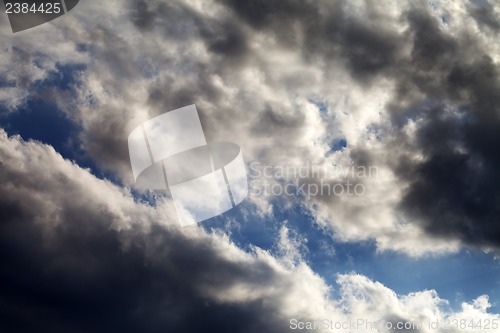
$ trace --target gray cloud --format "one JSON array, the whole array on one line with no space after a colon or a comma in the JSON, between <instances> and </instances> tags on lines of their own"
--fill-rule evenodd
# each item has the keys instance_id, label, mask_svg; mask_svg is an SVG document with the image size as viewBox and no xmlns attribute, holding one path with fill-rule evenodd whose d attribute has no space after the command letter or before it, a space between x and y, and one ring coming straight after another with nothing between
<instances>
[{"instance_id":1,"label":"gray cloud","mask_svg":"<svg viewBox=\"0 0 500 333\"><path fill-rule=\"evenodd\" d=\"M302 261L294 240L282 233L279 246L284 251L283 258L276 258L256 247L253 254L242 252L224 236L208 235L199 228L178 228L172 218L172 207L159 205L155 208L134 200L127 190L92 176L89 172L62 158L52 147L35 142L25 142L19 137L9 137L0 130L0 260L0 309L5 317L0 323L0 329L5 331L30 332L34 330L76 332L106 332L110 330L156 332L164 331L189 332L200 330L215 332L288 332L291 318L306 320L328 318L344 321L354 318L381 319L398 312L398 317L413 320L422 313L441 313L437 307L443 302L433 290L398 297L392 290L363 276L353 274L338 276L339 299L331 299L329 287ZM481 296L471 304L464 303L462 312L445 313L449 316L496 318L486 312L490 305L486 296Z\"/></svg>"},{"instance_id":2,"label":"gray cloud","mask_svg":"<svg viewBox=\"0 0 500 333\"><path fill-rule=\"evenodd\" d=\"M474 19L475 19L477 23L480 28L487 28L491 29L495 32L498 32L500 29L500 20L497 13L495 13L495 8L492 4L487 1L471 1L469 11Z\"/></svg>"},{"instance_id":3,"label":"gray cloud","mask_svg":"<svg viewBox=\"0 0 500 333\"><path fill-rule=\"evenodd\" d=\"M125 139L131 129L152 116L189 104L197 104L208 139L239 142L247 159L269 164L296 164L298 160L327 165L333 163L375 164L394 178L371 180L371 196L339 202L338 198L317 198L322 210L339 233L353 228L347 239L376 239L379 244L393 244L399 236L385 233L401 218L427 233L432 242L437 235L445 245L459 240L468 244L496 246L494 222L498 215L495 201L498 194L494 187L498 180L493 171L498 164L494 150L497 140L497 56L494 51L494 13L486 16L482 8L494 8L494 3L472 3L462 7L446 6L437 1L433 8L425 2L394 5L372 3L277 1L253 2L219 1L210 7L199 3L130 1L121 4L123 17L110 6L80 5L74 15L58 21L50 32L57 50L44 53L48 65L33 73L25 70L8 72L19 81L13 91L4 90L12 105L27 98L23 91L38 78L42 82L55 63L77 58L87 65L70 92L59 92L58 104L82 129L79 138L83 151L102 168L113 171L128 185L132 180ZM38 29L35 36L10 42L29 57L25 69L39 58L40 42L47 34ZM330 139L342 137L348 142L345 150L328 156ZM321 115L310 98L318 95L331 107ZM378 128L380 139L369 141L371 128ZM447 170L448 180L441 178L441 169ZM415 126L414 137L407 134L410 126ZM424 197L431 193L437 196L432 202ZM458 170L468 175L460 180ZM480 173L473 171L479 164L482 168ZM382 203L379 197L392 197Z\"/></svg>"},{"instance_id":4,"label":"gray cloud","mask_svg":"<svg viewBox=\"0 0 500 333\"><path fill-rule=\"evenodd\" d=\"M500 216L498 201L500 180L498 176L499 160L495 148L500 143L499 96L498 66L474 31L466 29L453 34L444 27L446 20L459 20L449 11L440 17L426 5L418 4L402 10L398 24L406 24L407 28L402 33L390 32L393 22L387 21L381 10L366 4L366 13L359 18L345 10L343 6L334 6L326 14L317 10L317 5L305 2L282 5L272 2L257 7L252 3L226 2L243 20L256 29L264 29L282 38L296 21L305 37L304 46L308 53L329 58L341 56L353 76L361 85L372 84L382 77L396 83L396 93L386 107L392 115L392 124L396 130L404 129L410 119L408 113L412 109L412 118L420 120L415 140L407 141L403 132L392 141L392 145L408 144L423 155L423 162L408 161L405 156L392 156L401 163L394 170L401 180L409 184L400 206L410 221L420 224L429 235L445 239L458 239L468 244L489 247L499 247L500 233L497 227ZM484 25L495 31L497 22L491 3L469 5L467 9L481 29ZM360 164L376 159L365 150ZM350 155L361 157L362 148L354 148ZM456 108L458 113L452 116L444 110ZM276 122L268 121L260 130ZM439 105L429 108L424 105L428 103ZM284 40L283 45L290 46Z\"/></svg>"},{"instance_id":5,"label":"gray cloud","mask_svg":"<svg viewBox=\"0 0 500 333\"><path fill-rule=\"evenodd\" d=\"M401 108L393 108L394 123L398 126L405 125L412 119L419 121L416 137L407 143L424 156L421 162L411 162L402 157L397 173L411 184L401 202L404 210L421 223L428 233L447 239L459 239L469 244L497 248L500 240L497 226L500 216L498 204L500 179L497 172L500 160L494 148L500 143L499 90L498 67L483 49L466 35L452 37L443 33L436 18L424 13L413 13L409 15L410 33L413 37L413 44L409 67L412 72L404 71L405 75L399 78L398 94L394 97L397 104L408 100L413 109L411 117ZM415 91L423 97L414 100ZM404 141L404 134L397 140Z\"/></svg>"},{"instance_id":6,"label":"gray cloud","mask_svg":"<svg viewBox=\"0 0 500 333\"><path fill-rule=\"evenodd\" d=\"M294 282L281 274L271 265L262 260L246 260L245 264L226 256L228 250L241 259L236 248L228 246L223 254L216 243L221 241L195 231L190 235L168 224L169 216L163 217L150 207L134 204L132 198L109 183L95 179L90 174L58 156L50 147L6 138L3 131L0 136L1 183L0 226L1 267L0 308L5 317L0 326L2 330L20 332L38 330L51 330L71 332L102 332L111 330L156 332L161 331L191 332L202 329L220 332L284 331L285 318L280 314L278 294L265 303L259 294L273 284L284 292L293 288ZM255 290L256 298L225 301L217 300L213 295L232 297L229 291L241 285ZM168 222L163 227L159 222Z\"/></svg>"}]
</instances>

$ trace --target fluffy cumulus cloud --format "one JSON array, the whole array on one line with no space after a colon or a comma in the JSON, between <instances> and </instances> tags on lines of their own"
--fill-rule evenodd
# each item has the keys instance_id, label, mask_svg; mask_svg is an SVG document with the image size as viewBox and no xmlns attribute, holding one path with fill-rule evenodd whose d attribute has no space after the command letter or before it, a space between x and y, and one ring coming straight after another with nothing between
<instances>
[{"instance_id":1,"label":"fluffy cumulus cloud","mask_svg":"<svg viewBox=\"0 0 500 333\"><path fill-rule=\"evenodd\" d=\"M1 234L2 270L1 306L4 319L0 325L5 331L30 331L37 329L72 332L117 330L131 332L138 330L152 332L160 331L191 332L207 327L211 330L248 332L272 330L281 331L287 315L312 314L309 304L317 304L318 308L325 306L328 289L322 280L304 265L295 267L283 265L267 253L257 250L253 255L243 252L222 235L208 235L197 228L176 228L169 206L154 208L134 200L129 192L106 181L95 178L87 171L64 159L49 146L34 142L25 143L18 137L10 138L2 131L0 136L2 216Z\"/></svg>"},{"instance_id":2,"label":"fluffy cumulus cloud","mask_svg":"<svg viewBox=\"0 0 500 333\"><path fill-rule=\"evenodd\" d=\"M26 142L18 137L9 137L2 130L0 137L1 246L0 307L4 318L0 324L1 330L21 332L28 331L102 332L110 330L156 332L160 331L191 332L198 330L217 332L284 332L302 325L315 325L316 331L347 330L347 326L362 330L380 326L383 332L391 325L405 325L420 332L439 331L456 320L479 320L497 322L499 317L488 313L489 302L487 296L482 296L470 303L464 303L459 311L451 311L433 290L399 295L381 284L358 274L338 275L338 289L334 290L302 260L298 245L283 228L279 242L280 256L275 256L258 248L249 253L238 248L223 234L208 235L199 228L177 228L167 204L155 208L134 200L129 191L93 176L90 172L61 157L52 147L36 142ZM431 327L434 322L442 326Z\"/></svg>"},{"instance_id":3,"label":"fluffy cumulus cloud","mask_svg":"<svg viewBox=\"0 0 500 333\"><path fill-rule=\"evenodd\" d=\"M197 106L208 141L231 141L241 145L253 185L249 199L261 215L271 220L276 201L300 205L341 242L374 241L379 251L398 251L414 256L452 252L467 247L499 251L499 147L500 143L499 76L500 47L497 36L500 25L500 8L495 1L440 1L390 2L352 1L174 1L114 0L103 2L82 2L66 16L36 28L13 35L4 16L0 16L0 101L3 113L14 114L30 99L44 100L56 106L80 130L73 140L98 168L110 172L123 187L95 177L92 173L63 158L50 146L0 134L0 194L2 281L0 306L10 319L3 324L9 329L23 317L19 330L29 331L34 327L77 332L116 329L124 331L199 331L288 331L290 318L304 321L322 318L361 318L391 322L436 320L442 323L470 317L493 320L486 295L454 312L433 290L400 296L382 285L355 274L339 276L336 292L300 258L300 250L283 228L279 242L284 255L278 258L256 247L250 254L242 251L223 235L207 234L199 228L178 228L169 201L152 206L130 195L133 182L126 140L132 129L153 116L193 103ZM65 86L43 84L68 75L72 78ZM283 191L262 193L263 182ZM425 326L412 331L430 332Z\"/></svg>"}]
</instances>

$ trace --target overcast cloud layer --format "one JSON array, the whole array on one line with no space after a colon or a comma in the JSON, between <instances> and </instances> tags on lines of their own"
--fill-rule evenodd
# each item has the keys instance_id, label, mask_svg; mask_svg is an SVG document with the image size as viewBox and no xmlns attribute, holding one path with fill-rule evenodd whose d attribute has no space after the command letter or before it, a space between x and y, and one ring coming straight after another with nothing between
<instances>
[{"instance_id":1,"label":"overcast cloud layer","mask_svg":"<svg viewBox=\"0 0 500 333\"><path fill-rule=\"evenodd\" d=\"M356 274L338 275L338 296L332 296L332 288L302 260L300 252L284 228L277 244L286 250L279 258L256 247L251 254L242 251L224 235L208 235L200 228L178 228L170 202L160 203L156 208L136 200L130 193L133 183L126 138L137 125L157 114L196 103L208 141L238 142L248 165L300 167L307 164L322 168L376 167L376 174L365 176L342 173L320 179L309 174L299 180L307 185L361 184L366 191L361 195L314 195L308 199L286 196L249 197L258 216L273 221L272 206L279 202L298 204L322 226L332 230L336 242L374 241L379 251L396 251L412 256L439 255L468 248L498 252L500 248L500 157L500 113L499 46L500 8L494 1L375 2L361 1L109 1L105 3L86 1L60 19L13 36L5 16L0 14L0 102L6 115L18 112L29 100L40 99L56 105L78 129L77 137L68 138L97 166L113 175L116 183L100 179L61 156L49 145L9 137L2 130L0 138L0 207L2 262L0 310L10 317L3 325L10 330L25 318L21 332L40 326L56 331L79 332L111 330L191 332L201 330L220 332L287 332L290 318L370 318L390 320L446 319L455 316L496 317L488 313L488 296L482 296L454 312L433 290L398 296L385 286ZM68 87L45 85L54 77L72 76ZM294 182L294 176L286 175L281 179L267 179L272 183Z\"/></svg>"}]
</instances>

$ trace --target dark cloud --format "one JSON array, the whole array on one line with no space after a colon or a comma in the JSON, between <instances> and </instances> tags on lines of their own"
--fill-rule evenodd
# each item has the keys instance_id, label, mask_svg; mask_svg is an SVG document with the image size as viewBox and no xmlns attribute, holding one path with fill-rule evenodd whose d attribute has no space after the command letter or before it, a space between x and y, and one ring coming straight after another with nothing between
<instances>
[{"instance_id":1,"label":"dark cloud","mask_svg":"<svg viewBox=\"0 0 500 333\"><path fill-rule=\"evenodd\" d=\"M2 301L0 305L3 318L0 328L4 331L29 332L37 330L75 332L106 332L110 330L118 330L124 332L162 332L166 331L187 332L206 330L217 332L247 332L264 331L277 325L273 316L260 301L251 301L245 304L220 304L200 294L196 287L210 285L217 288L222 288L239 279L273 280L273 273L267 266L255 267L256 271L248 272L246 268L219 260L217 253L203 244L187 244L185 239L155 225L147 235L131 235L134 239L131 245L124 250L118 233L109 229L109 224L99 224L94 216L86 216L79 219L74 216L50 232L55 233L48 243L42 236L45 230L28 217L14 213L20 208L3 204L1 210L10 217L2 220L0 241L2 253L1 283L0 292Z\"/></svg>"},{"instance_id":2,"label":"dark cloud","mask_svg":"<svg viewBox=\"0 0 500 333\"><path fill-rule=\"evenodd\" d=\"M500 240L500 228L498 223L500 218L500 209L499 202L500 196L498 167L500 167L500 159L495 149L500 143L500 121L488 122L473 115L470 119L458 119L446 116L443 107L433 108L425 114L425 123L417 134L417 149L421 149L425 157L425 161L418 163L402 162L398 174L411 183L403 199L403 206L410 215L419 219L428 233L441 237L459 239L469 244L499 247Z\"/></svg>"},{"instance_id":3,"label":"dark cloud","mask_svg":"<svg viewBox=\"0 0 500 333\"><path fill-rule=\"evenodd\" d=\"M339 58L346 62L354 75L363 81L370 79L370 75L376 74L392 65L397 59L401 42L401 37L394 33L385 21L384 16L374 11L370 13L368 17L350 16L342 6L342 2L334 2L327 5L309 1L253 1L245 2L228 0L223 2L229 6L245 22L257 30L263 30L276 36L282 45L297 49L307 60L319 56L330 62L338 63Z\"/></svg>"},{"instance_id":4,"label":"dark cloud","mask_svg":"<svg viewBox=\"0 0 500 333\"><path fill-rule=\"evenodd\" d=\"M49 147L7 140L3 137L0 146L0 158L2 165L0 176L0 259L2 263L0 270L0 330L7 332L55 331L60 332L107 332L111 331L132 332L192 332L199 331L222 332L284 332L286 320L280 313L279 298L268 299L257 297L240 301L230 296L230 290L241 285L258 290L274 286L289 292L291 280L287 280L266 262L257 260L246 261L244 265L222 254L214 239L207 235L187 236L178 229L153 223L146 227L143 222L154 218L143 207L130 207L130 198L120 197L118 190L103 191L107 185L60 158ZM117 228L123 221L122 213L131 219L129 227ZM214 295L227 295L231 301L218 300ZM131 209L131 214L119 211L122 204Z\"/></svg>"},{"instance_id":5,"label":"dark cloud","mask_svg":"<svg viewBox=\"0 0 500 333\"><path fill-rule=\"evenodd\" d=\"M294 132L299 138L301 135L302 125L305 118L303 114L283 114L275 110L272 106L268 104L265 107L263 111L259 113L259 116L253 125L253 132L260 136L269 137L282 137L287 140L290 132Z\"/></svg>"},{"instance_id":6,"label":"dark cloud","mask_svg":"<svg viewBox=\"0 0 500 333\"><path fill-rule=\"evenodd\" d=\"M333 32L339 35L339 43L342 48L342 54L347 61L352 72L357 76L363 76L377 73L391 66L396 60L398 44L397 39L388 32L383 29L375 29L360 22L353 22L347 21L345 27L341 28L340 32Z\"/></svg>"},{"instance_id":7,"label":"dark cloud","mask_svg":"<svg viewBox=\"0 0 500 333\"><path fill-rule=\"evenodd\" d=\"M308 21L312 23L319 13L318 4L314 1L306 1L294 0L285 2L277 0L265 1L266 0L248 1L226 0L221 2L230 8L250 26L257 29L272 28L283 28L292 24L297 21L303 22Z\"/></svg>"},{"instance_id":8,"label":"dark cloud","mask_svg":"<svg viewBox=\"0 0 500 333\"><path fill-rule=\"evenodd\" d=\"M132 21L138 29L144 32L150 31L156 28L162 31L167 39L178 39L193 38L196 34L204 40L209 51L230 58L242 56L248 51L246 42L247 38L240 25L233 18L227 17L221 17L217 19L212 19L201 15L190 8L181 2L174 2L155 4L142 0L131 1L130 12L130 16Z\"/></svg>"},{"instance_id":9,"label":"dark cloud","mask_svg":"<svg viewBox=\"0 0 500 333\"><path fill-rule=\"evenodd\" d=\"M471 4L469 4L469 11L476 22L480 28L487 28L491 29L495 32L498 32L500 29L500 21L499 16L495 14L493 5L487 1L471 1Z\"/></svg>"},{"instance_id":10,"label":"dark cloud","mask_svg":"<svg viewBox=\"0 0 500 333\"><path fill-rule=\"evenodd\" d=\"M415 141L405 143L422 153L424 160L412 163L403 157L396 173L410 184L402 201L402 207L409 215L409 219L418 221L429 234L446 239L458 239L468 244L495 247L500 247L500 205L500 178L498 174L500 163L497 147L500 143L500 108L498 67L474 39L466 35L451 37L440 28L437 19L426 12L407 14L410 25L408 33L413 37L413 46L408 65L401 72L404 76L396 77L399 86L393 103L389 107L393 113L394 125L403 127L411 119L420 119ZM405 142L403 133L397 140L401 143ZM409 107L404 107L401 101L406 101ZM412 108L412 118L406 117Z\"/></svg>"},{"instance_id":11,"label":"dark cloud","mask_svg":"<svg viewBox=\"0 0 500 333\"><path fill-rule=\"evenodd\" d=\"M147 30L152 28L154 24L154 20L156 16L155 11L150 9L148 2L144 1L137 0L132 2L132 4L130 12L130 16L131 20L139 29L143 30Z\"/></svg>"},{"instance_id":12,"label":"dark cloud","mask_svg":"<svg viewBox=\"0 0 500 333\"><path fill-rule=\"evenodd\" d=\"M158 29L164 32L164 38L178 40L192 36L192 31L196 26L193 20L196 20L197 15L180 2L175 1L169 2L154 3L149 1L139 0L132 0L128 2L129 16L133 24L143 33Z\"/></svg>"},{"instance_id":13,"label":"dark cloud","mask_svg":"<svg viewBox=\"0 0 500 333\"><path fill-rule=\"evenodd\" d=\"M439 66L444 66L457 51L458 46L455 40L443 32L439 25L438 20L427 11L416 10L408 12L406 17L409 24L408 37L413 38L413 45L410 57L411 61L410 65L412 70L420 70L429 71Z\"/></svg>"},{"instance_id":14,"label":"dark cloud","mask_svg":"<svg viewBox=\"0 0 500 333\"><path fill-rule=\"evenodd\" d=\"M246 37L240 27L235 22L227 21L216 27L216 31L210 31L205 33L209 39L208 46L209 50L217 54L221 54L230 57L242 55L247 52Z\"/></svg>"}]
</instances>

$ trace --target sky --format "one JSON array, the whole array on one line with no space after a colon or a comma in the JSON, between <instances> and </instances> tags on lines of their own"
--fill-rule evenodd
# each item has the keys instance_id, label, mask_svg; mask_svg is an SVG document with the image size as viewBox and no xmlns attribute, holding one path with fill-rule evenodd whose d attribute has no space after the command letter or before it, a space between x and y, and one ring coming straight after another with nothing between
<instances>
[{"instance_id":1,"label":"sky","mask_svg":"<svg viewBox=\"0 0 500 333\"><path fill-rule=\"evenodd\" d=\"M492 0L455 1L203 0L172 1L154 0L83 0L69 12L45 24L13 34L6 13L0 13L0 332L390 332L500 332L500 173L500 3ZM207 142L233 142L241 148L249 189L247 198L231 210L192 226L181 227L171 196L136 186L127 142L130 132L153 117L195 104Z\"/></svg>"}]
</instances>

